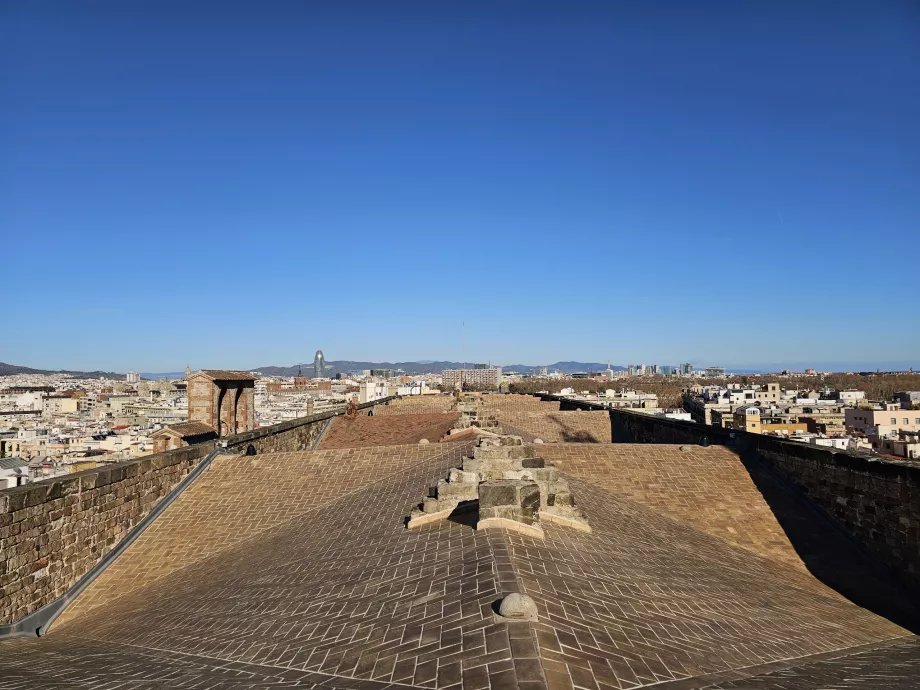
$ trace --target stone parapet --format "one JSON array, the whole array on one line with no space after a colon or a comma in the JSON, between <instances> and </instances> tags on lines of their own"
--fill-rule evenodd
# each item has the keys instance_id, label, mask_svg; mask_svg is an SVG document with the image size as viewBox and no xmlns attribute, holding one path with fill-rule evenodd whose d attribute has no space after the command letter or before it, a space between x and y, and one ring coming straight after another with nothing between
<instances>
[{"instance_id":1,"label":"stone parapet","mask_svg":"<svg viewBox=\"0 0 920 690\"><path fill-rule=\"evenodd\" d=\"M777 437L652 416L620 409L610 409L613 443L640 443L710 445L723 445L731 448L743 457L766 464L780 477L808 497L810 501L911 589L920 592L920 462L892 460L882 457L815 446ZM543 401L557 401L571 409L598 409L597 404L542 394Z\"/></svg>"},{"instance_id":2,"label":"stone parapet","mask_svg":"<svg viewBox=\"0 0 920 690\"><path fill-rule=\"evenodd\" d=\"M107 553L216 446L216 442L212 441L104 466L0 491L0 626L9 625L60 597ZM326 412L220 439L220 444L240 453L263 453L309 449L335 412ZM358 406L365 411L376 403Z\"/></svg>"}]
</instances>

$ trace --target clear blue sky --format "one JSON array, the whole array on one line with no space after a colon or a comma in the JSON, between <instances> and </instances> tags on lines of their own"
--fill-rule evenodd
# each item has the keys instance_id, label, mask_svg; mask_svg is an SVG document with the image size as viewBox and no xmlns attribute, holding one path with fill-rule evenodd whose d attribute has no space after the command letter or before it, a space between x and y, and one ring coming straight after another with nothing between
<instances>
[{"instance_id":1,"label":"clear blue sky","mask_svg":"<svg viewBox=\"0 0 920 690\"><path fill-rule=\"evenodd\" d=\"M920 252L920 4L910 1L596 3L474 2L363 3L3 2L0 8L0 217L4 274L2 361L38 367L160 371L208 367L251 367L309 361L318 347L332 360L461 359L461 321L466 323L465 359L538 364L564 359L757 366L780 364L920 365Z\"/></svg>"}]
</instances>

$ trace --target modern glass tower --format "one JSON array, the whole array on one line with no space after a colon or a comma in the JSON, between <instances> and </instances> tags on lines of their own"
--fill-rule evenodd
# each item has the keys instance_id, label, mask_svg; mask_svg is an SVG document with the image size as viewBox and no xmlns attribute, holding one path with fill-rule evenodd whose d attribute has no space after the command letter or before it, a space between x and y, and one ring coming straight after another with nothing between
<instances>
[{"instance_id":1,"label":"modern glass tower","mask_svg":"<svg viewBox=\"0 0 920 690\"><path fill-rule=\"evenodd\" d=\"M317 350L314 359L314 378L325 378L325 369L326 369L324 356L322 350Z\"/></svg>"}]
</instances>

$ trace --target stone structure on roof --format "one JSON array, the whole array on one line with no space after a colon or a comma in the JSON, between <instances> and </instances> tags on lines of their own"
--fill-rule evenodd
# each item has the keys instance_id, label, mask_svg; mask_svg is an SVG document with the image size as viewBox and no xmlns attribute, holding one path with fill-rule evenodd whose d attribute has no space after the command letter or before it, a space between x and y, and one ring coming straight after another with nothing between
<instances>
[{"instance_id":1,"label":"stone structure on roof","mask_svg":"<svg viewBox=\"0 0 920 690\"><path fill-rule=\"evenodd\" d=\"M221 437L253 430L255 425L254 390L255 377L245 372L222 370L201 370L188 377L188 422L201 422L215 429Z\"/></svg>"},{"instance_id":2,"label":"stone structure on roof","mask_svg":"<svg viewBox=\"0 0 920 690\"><path fill-rule=\"evenodd\" d=\"M483 400L481 393L464 392L459 394L457 409L462 414L455 428L462 429L475 428L501 435L502 430L495 414L488 409Z\"/></svg>"},{"instance_id":3,"label":"stone structure on roof","mask_svg":"<svg viewBox=\"0 0 920 690\"><path fill-rule=\"evenodd\" d=\"M520 436L483 436L478 439L472 458L464 458L461 467L450 470L447 479L440 479L417 509L412 510L407 527L412 528L447 518L456 513L478 510L476 529L500 527L543 538L541 519L589 532L590 528L580 508L576 506L568 484L555 467L547 466L542 458L537 457L533 446L524 444Z\"/></svg>"},{"instance_id":4,"label":"stone structure on roof","mask_svg":"<svg viewBox=\"0 0 920 690\"><path fill-rule=\"evenodd\" d=\"M154 453L159 453L181 447L205 442L216 439L218 435L215 428L202 422L186 422L177 424L169 425L152 433L151 437L154 442Z\"/></svg>"}]
</instances>

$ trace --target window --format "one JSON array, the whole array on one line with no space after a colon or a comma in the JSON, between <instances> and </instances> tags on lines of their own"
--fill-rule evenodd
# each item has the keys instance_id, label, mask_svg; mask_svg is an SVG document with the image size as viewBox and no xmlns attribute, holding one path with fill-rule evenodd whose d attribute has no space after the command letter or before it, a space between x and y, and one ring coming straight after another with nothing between
<instances>
[{"instance_id":1,"label":"window","mask_svg":"<svg viewBox=\"0 0 920 690\"><path fill-rule=\"evenodd\" d=\"M904 418L903 421L904 425L909 425L909 418Z\"/></svg>"},{"instance_id":2,"label":"window","mask_svg":"<svg viewBox=\"0 0 920 690\"><path fill-rule=\"evenodd\" d=\"M890 422L892 425L896 425L897 423L897 422L896 418L890 418Z\"/></svg>"},{"instance_id":3,"label":"window","mask_svg":"<svg viewBox=\"0 0 920 690\"><path fill-rule=\"evenodd\" d=\"M920 425L920 418L916 418L915 420L915 424L918 425Z\"/></svg>"}]
</instances>

